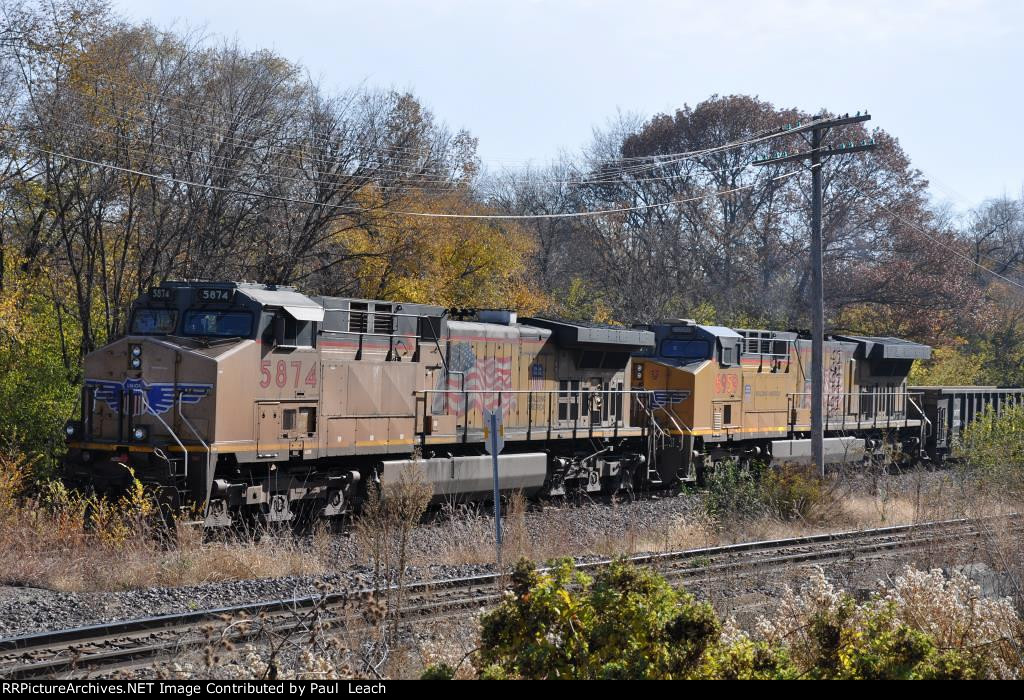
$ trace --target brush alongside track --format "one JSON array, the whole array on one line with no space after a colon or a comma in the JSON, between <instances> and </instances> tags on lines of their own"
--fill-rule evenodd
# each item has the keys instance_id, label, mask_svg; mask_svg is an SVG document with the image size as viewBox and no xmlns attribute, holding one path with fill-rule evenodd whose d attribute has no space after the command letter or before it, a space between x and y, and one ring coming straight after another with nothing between
<instances>
[{"instance_id":1,"label":"brush alongside track","mask_svg":"<svg viewBox=\"0 0 1024 700\"><path fill-rule=\"evenodd\" d=\"M218 637L227 637L236 642L248 640L270 627L277 634L307 630L314 620L335 624L367 624L351 614L352 601L361 603L373 593L368 591L333 593L138 619L16 637L0 641L0 678L35 678L104 673L166 661L179 653L205 644L211 625ZM944 546L963 546L996 529L1020 530L1024 525L1018 515L996 518L953 520L738 544L628 557L633 564L656 568L672 583L691 585L725 576L739 576L804 564L868 558L899 550L903 553ZM402 620L419 621L476 612L494 605L500 598L498 574L414 583L403 588ZM581 564L578 568L593 573L610 564L608 560Z\"/></svg>"}]
</instances>

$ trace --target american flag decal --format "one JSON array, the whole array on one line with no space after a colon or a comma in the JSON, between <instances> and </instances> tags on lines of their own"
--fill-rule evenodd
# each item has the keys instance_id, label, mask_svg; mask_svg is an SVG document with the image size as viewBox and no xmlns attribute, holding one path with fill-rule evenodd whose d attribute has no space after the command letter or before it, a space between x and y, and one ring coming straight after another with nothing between
<instances>
[{"instance_id":1,"label":"american flag decal","mask_svg":"<svg viewBox=\"0 0 1024 700\"><path fill-rule=\"evenodd\" d=\"M512 391L512 359L510 355L478 359L471 343L455 343L451 346L448 377L442 377L435 388L456 392L435 395L432 405L433 414L445 414L464 415L468 409L497 410L499 403L498 391ZM516 406L515 394L506 394L501 397L501 406L504 414Z\"/></svg>"},{"instance_id":2,"label":"american flag decal","mask_svg":"<svg viewBox=\"0 0 1024 700\"><path fill-rule=\"evenodd\" d=\"M545 388L545 366L540 362L534 362L530 368L530 391L543 391Z\"/></svg>"}]
</instances>

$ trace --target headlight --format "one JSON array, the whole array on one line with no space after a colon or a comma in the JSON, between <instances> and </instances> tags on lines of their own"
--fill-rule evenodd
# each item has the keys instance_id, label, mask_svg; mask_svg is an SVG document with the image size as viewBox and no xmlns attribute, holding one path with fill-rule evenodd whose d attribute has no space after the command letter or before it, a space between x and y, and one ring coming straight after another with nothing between
<instances>
[{"instance_id":1,"label":"headlight","mask_svg":"<svg viewBox=\"0 0 1024 700\"><path fill-rule=\"evenodd\" d=\"M133 439L140 442L145 440L148 436L148 429L144 426L137 426L133 428L132 435Z\"/></svg>"},{"instance_id":2,"label":"headlight","mask_svg":"<svg viewBox=\"0 0 1024 700\"><path fill-rule=\"evenodd\" d=\"M131 353L132 357L140 357L142 352L141 345L131 345Z\"/></svg>"},{"instance_id":3,"label":"headlight","mask_svg":"<svg viewBox=\"0 0 1024 700\"><path fill-rule=\"evenodd\" d=\"M136 369L140 369L142 364L141 357L133 356L131 359L130 364L131 368Z\"/></svg>"},{"instance_id":4,"label":"headlight","mask_svg":"<svg viewBox=\"0 0 1024 700\"><path fill-rule=\"evenodd\" d=\"M80 425L78 421L68 421L65 426L65 433L67 438L72 439L80 435Z\"/></svg>"}]
</instances>

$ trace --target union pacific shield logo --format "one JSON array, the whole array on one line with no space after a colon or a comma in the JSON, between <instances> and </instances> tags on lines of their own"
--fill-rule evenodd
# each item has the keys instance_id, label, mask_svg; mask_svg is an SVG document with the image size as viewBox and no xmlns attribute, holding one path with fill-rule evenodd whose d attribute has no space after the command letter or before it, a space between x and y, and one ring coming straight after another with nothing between
<instances>
[{"instance_id":1,"label":"union pacific shield logo","mask_svg":"<svg viewBox=\"0 0 1024 700\"><path fill-rule=\"evenodd\" d=\"M213 384L177 383L148 383L141 379L128 378L122 382L98 380L86 380L86 386L93 389L94 401L103 401L114 413L120 413L120 406L124 396L131 395L134 399L129 403L133 415L142 415L148 413L161 414L166 412L174 406L177 392L183 404L196 404L211 392Z\"/></svg>"},{"instance_id":2,"label":"union pacific shield logo","mask_svg":"<svg viewBox=\"0 0 1024 700\"><path fill-rule=\"evenodd\" d=\"M668 405L684 402L690 395L690 390L679 390L675 391L653 391L652 403L655 407L662 408Z\"/></svg>"}]
</instances>

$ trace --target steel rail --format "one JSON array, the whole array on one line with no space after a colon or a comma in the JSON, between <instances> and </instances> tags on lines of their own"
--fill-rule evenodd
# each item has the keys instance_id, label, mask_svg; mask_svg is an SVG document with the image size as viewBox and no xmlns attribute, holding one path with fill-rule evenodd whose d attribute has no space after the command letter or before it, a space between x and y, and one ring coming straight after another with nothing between
<instances>
[{"instance_id":1,"label":"steel rail","mask_svg":"<svg viewBox=\"0 0 1024 700\"><path fill-rule=\"evenodd\" d=\"M371 587L352 592L313 595L150 617L0 639L0 678L52 677L56 674L133 667L184 646L203 644L202 638L195 634L197 625L230 618L264 615L282 632L303 626L295 613L319 607L326 611L363 596L379 592ZM961 542L984 534L986 525L1004 524L1015 531L1024 527L1020 514L972 519L959 519L742 543L628 557L624 560L636 565L657 568L672 582L712 580L723 574L842 559L886 551L922 549L949 540ZM400 613L404 620L426 620L471 609L477 610L497 603L503 595L494 588L503 575L492 573L474 576L418 582L403 587L406 604ZM614 558L579 564L577 568L591 573L609 565ZM254 629L234 636L235 640L250 638L258 632ZM344 616L333 616L329 622L344 623Z\"/></svg>"}]
</instances>

